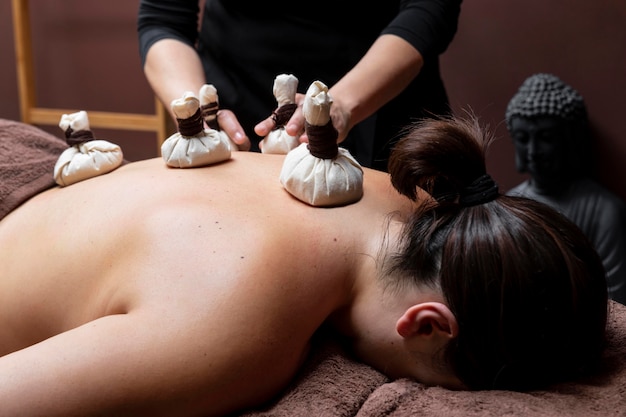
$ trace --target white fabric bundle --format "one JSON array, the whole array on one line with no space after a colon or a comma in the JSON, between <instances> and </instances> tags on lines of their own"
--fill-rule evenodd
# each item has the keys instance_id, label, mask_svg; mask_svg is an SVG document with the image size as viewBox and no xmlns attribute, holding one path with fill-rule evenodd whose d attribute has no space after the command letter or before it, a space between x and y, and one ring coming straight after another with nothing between
<instances>
[{"instance_id":1,"label":"white fabric bundle","mask_svg":"<svg viewBox=\"0 0 626 417\"><path fill-rule=\"evenodd\" d=\"M273 93L277 101L278 107L277 111L273 115L276 122L275 128L261 141L260 145L262 153L271 154L286 154L291 150L297 147L300 143L298 137L287 134L284 126L295 110L296 102L295 100L297 91L298 80L294 75L288 74L280 74L275 78L273 88Z\"/></svg>"},{"instance_id":2,"label":"white fabric bundle","mask_svg":"<svg viewBox=\"0 0 626 417\"><path fill-rule=\"evenodd\" d=\"M192 92L185 92L182 98L173 100L171 104L172 109L178 121L179 132L173 134L162 143L161 150L162 156L168 167L185 168L204 166L224 161L231 158L231 150L228 137L213 129L204 129L199 101Z\"/></svg>"},{"instance_id":3,"label":"white fabric bundle","mask_svg":"<svg viewBox=\"0 0 626 417\"><path fill-rule=\"evenodd\" d=\"M280 180L284 188L292 195L300 200L313 206L325 207L345 205L359 201L363 194L363 171L360 165L346 149L338 147L336 143L337 132L332 125L330 118L330 107L332 103L332 99L328 93L328 88L321 81L316 81L308 88L303 109L305 118L307 122L307 135L309 139L309 144L303 143L288 153L283 164L280 176ZM333 134L330 138L334 142L321 145L327 149L337 150L333 157L323 157L315 156L311 149L319 148L318 139L310 127L321 127L333 130ZM328 141L329 137L320 139Z\"/></svg>"},{"instance_id":4,"label":"white fabric bundle","mask_svg":"<svg viewBox=\"0 0 626 417\"><path fill-rule=\"evenodd\" d=\"M111 172L123 163L123 154L121 148L117 145L107 141L94 139L91 132L87 113L83 110L75 113L62 115L59 126L65 133L68 144L74 143L59 156L54 168L54 178L56 183L61 186L67 186L86 179Z\"/></svg>"},{"instance_id":5,"label":"white fabric bundle","mask_svg":"<svg viewBox=\"0 0 626 417\"><path fill-rule=\"evenodd\" d=\"M218 131L220 135L222 135L229 144L232 151L239 151L239 147L227 134L227 133L220 129L217 119L217 113L219 109L219 100L217 90L213 84L205 84L199 89L200 105L203 119L209 128Z\"/></svg>"}]
</instances>

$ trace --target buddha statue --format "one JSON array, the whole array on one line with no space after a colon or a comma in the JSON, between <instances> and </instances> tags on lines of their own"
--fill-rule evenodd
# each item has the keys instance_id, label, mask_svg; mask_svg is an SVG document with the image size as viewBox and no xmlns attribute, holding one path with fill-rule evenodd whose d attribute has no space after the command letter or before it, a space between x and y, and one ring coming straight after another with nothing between
<instances>
[{"instance_id":1,"label":"buddha statue","mask_svg":"<svg viewBox=\"0 0 626 417\"><path fill-rule=\"evenodd\" d=\"M623 200L592 178L591 173L592 160L591 133L584 99L576 90L552 74L539 73L531 76L524 81L508 104L506 111L506 125L515 147L515 160L517 172L529 174L529 178L507 192L507 194L532 198L551 206L577 224L594 245L606 268L609 296L616 301L626 305L626 204Z\"/></svg>"}]
</instances>

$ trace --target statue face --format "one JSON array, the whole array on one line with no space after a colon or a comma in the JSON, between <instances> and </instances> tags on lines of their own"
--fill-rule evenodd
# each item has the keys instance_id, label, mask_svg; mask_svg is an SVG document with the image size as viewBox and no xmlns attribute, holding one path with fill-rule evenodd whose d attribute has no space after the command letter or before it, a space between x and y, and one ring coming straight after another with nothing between
<instances>
[{"instance_id":1,"label":"statue face","mask_svg":"<svg viewBox=\"0 0 626 417\"><path fill-rule=\"evenodd\" d=\"M510 134L514 142L516 153L516 167L519 172L527 172L531 175L533 184L540 188L551 189L559 186L570 173L570 148L574 143L568 123L558 117L543 117L531 118L515 117L510 120L511 129Z\"/></svg>"}]
</instances>

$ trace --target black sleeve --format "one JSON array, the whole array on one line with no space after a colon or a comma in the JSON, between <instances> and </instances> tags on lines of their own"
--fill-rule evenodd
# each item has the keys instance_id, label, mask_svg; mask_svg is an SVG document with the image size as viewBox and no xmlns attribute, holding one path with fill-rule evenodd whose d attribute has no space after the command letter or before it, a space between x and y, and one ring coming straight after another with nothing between
<instances>
[{"instance_id":1,"label":"black sleeve","mask_svg":"<svg viewBox=\"0 0 626 417\"><path fill-rule=\"evenodd\" d=\"M399 13L387 27L383 30L381 34L393 34L402 38L413 46L425 57L439 55L445 51L452 40L457 30L462 0L406 0L401 2Z\"/></svg>"},{"instance_id":2,"label":"black sleeve","mask_svg":"<svg viewBox=\"0 0 626 417\"><path fill-rule=\"evenodd\" d=\"M137 26L139 45L139 49L142 65L144 65L147 53L150 48L156 41L167 38L171 38L176 39L194 47L198 36L199 0L141 0L139 6L137 22Z\"/></svg>"}]
</instances>

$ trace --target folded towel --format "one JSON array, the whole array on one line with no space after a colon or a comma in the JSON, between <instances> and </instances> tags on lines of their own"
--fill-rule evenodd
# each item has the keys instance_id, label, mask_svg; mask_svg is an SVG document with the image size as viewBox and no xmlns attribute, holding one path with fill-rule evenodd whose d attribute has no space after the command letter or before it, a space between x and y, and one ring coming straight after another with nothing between
<instances>
[{"instance_id":1,"label":"folded towel","mask_svg":"<svg viewBox=\"0 0 626 417\"><path fill-rule=\"evenodd\" d=\"M33 196L56 185L53 175L54 166L60 155L68 146L63 139L54 136L34 126L10 120L0 119L0 220L14 209Z\"/></svg>"}]
</instances>

